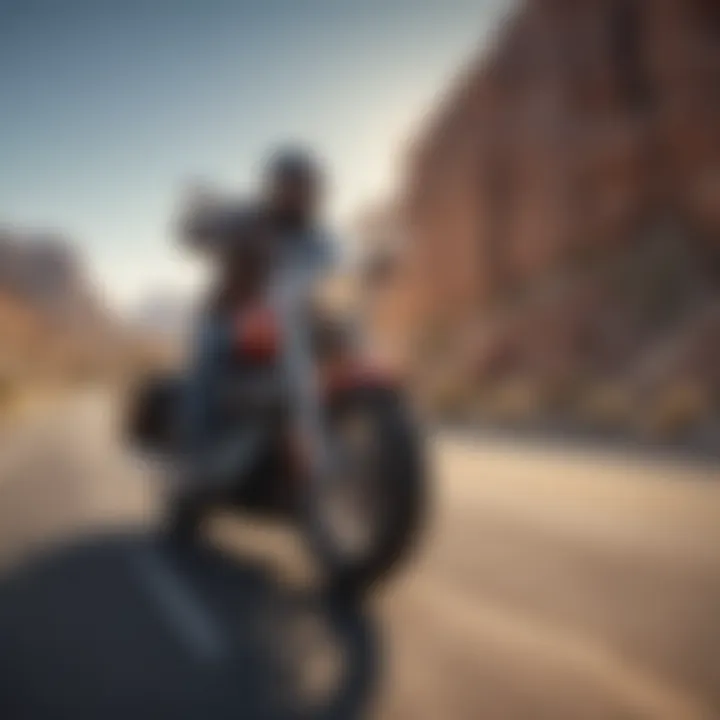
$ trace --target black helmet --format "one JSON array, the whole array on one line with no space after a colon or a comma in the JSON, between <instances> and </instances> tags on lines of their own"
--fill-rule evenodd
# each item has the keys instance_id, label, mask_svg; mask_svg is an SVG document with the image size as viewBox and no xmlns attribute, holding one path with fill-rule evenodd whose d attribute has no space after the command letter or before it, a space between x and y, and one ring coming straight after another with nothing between
<instances>
[{"instance_id":1,"label":"black helmet","mask_svg":"<svg viewBox=\"0 0 720 720\"><path fill-rule=\"evenodd\" d=\"M275 150L268 159L265 165L264 176L267 183L272 184L282 181L290 181L295 180L316 185L320 184L324 175L321 164L315 154L309 150L300 146L286 146Z\"/></svg>"}]
</instances>

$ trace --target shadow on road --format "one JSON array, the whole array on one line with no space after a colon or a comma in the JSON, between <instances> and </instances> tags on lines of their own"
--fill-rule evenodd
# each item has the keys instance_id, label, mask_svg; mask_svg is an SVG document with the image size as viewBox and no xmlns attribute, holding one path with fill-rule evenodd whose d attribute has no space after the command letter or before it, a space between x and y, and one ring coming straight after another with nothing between
<instances>
[{"instance_id":1,"label":"shadow on road","mask_svg":"<svg viewBox=\"0 0 720 720\"><path fill-rule=\"evenodd\" d=\"M0 580L0 716L5 720L44 718L154 718L354 718L365 716L378 677L378 636L370 619L359 609L281 583L267 567L205 550L180 557L149 536L93 537L30 562Z\"/></svg>"}]
</instances>

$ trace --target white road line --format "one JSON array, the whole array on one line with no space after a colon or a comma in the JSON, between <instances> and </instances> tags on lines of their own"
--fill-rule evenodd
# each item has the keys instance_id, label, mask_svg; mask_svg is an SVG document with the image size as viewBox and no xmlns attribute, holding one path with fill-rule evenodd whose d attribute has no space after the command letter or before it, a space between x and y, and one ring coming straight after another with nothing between
<instances>
[{"instance_id":1,"label":"white road line","mask_svg":"<svg viewBox=\"0 0 720 720\"><path fill-rule=\"evenodd\" d=\"M132 560L144 587L150 592L152 597L160 607L162 617L178 638L201 660L217 662L223 658L227 650L220 627L207 609L202 604L192 590L169 565L158 551L148 548L133 550Z\"/></svg>"}]
</instances>

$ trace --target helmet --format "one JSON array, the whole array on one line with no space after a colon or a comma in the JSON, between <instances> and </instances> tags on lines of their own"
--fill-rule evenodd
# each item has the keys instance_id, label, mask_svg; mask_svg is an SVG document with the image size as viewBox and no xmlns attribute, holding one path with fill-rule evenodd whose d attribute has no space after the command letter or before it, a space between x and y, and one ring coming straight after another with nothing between
<instances>
[{"instance_id":1,"label":"helmet","mask_svg":"<svg viewBox=\"0 0 720 720\"><path fill-rule=\"evenodd\" d=\"M265 164L264 177L267 184L273 184L285 180L290 181L295 180L316 185L321 182L324 174L321 164L315 155L309 150L299 146L286 146L275 150L270 156Z\"/></svg>"}]
</instances>

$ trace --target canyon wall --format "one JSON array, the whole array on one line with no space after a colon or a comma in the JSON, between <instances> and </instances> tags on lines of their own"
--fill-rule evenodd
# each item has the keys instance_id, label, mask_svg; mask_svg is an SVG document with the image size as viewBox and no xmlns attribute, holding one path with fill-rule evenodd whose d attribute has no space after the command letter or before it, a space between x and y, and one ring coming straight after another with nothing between
<instances>
[{"instance_id":1,"label":"canyon wall","mask_svg":"<svg viewBox=\"0 0 720 720\"><path fill-rule=\"evenodd\" d=\"M518 5L498 30L491 47L464 69L413 145L396 217L402 218L404 239L393 280L378 293L374 316L385 337L412 363L437 364L443 376L453 364L477 385L510 373L533 377L546 387L573 384L588 376L651 384L653 377L700 374L714 399L720 387L720 40L720 4L712 0L528 0Z\"/></svg>"}]
</instances>

